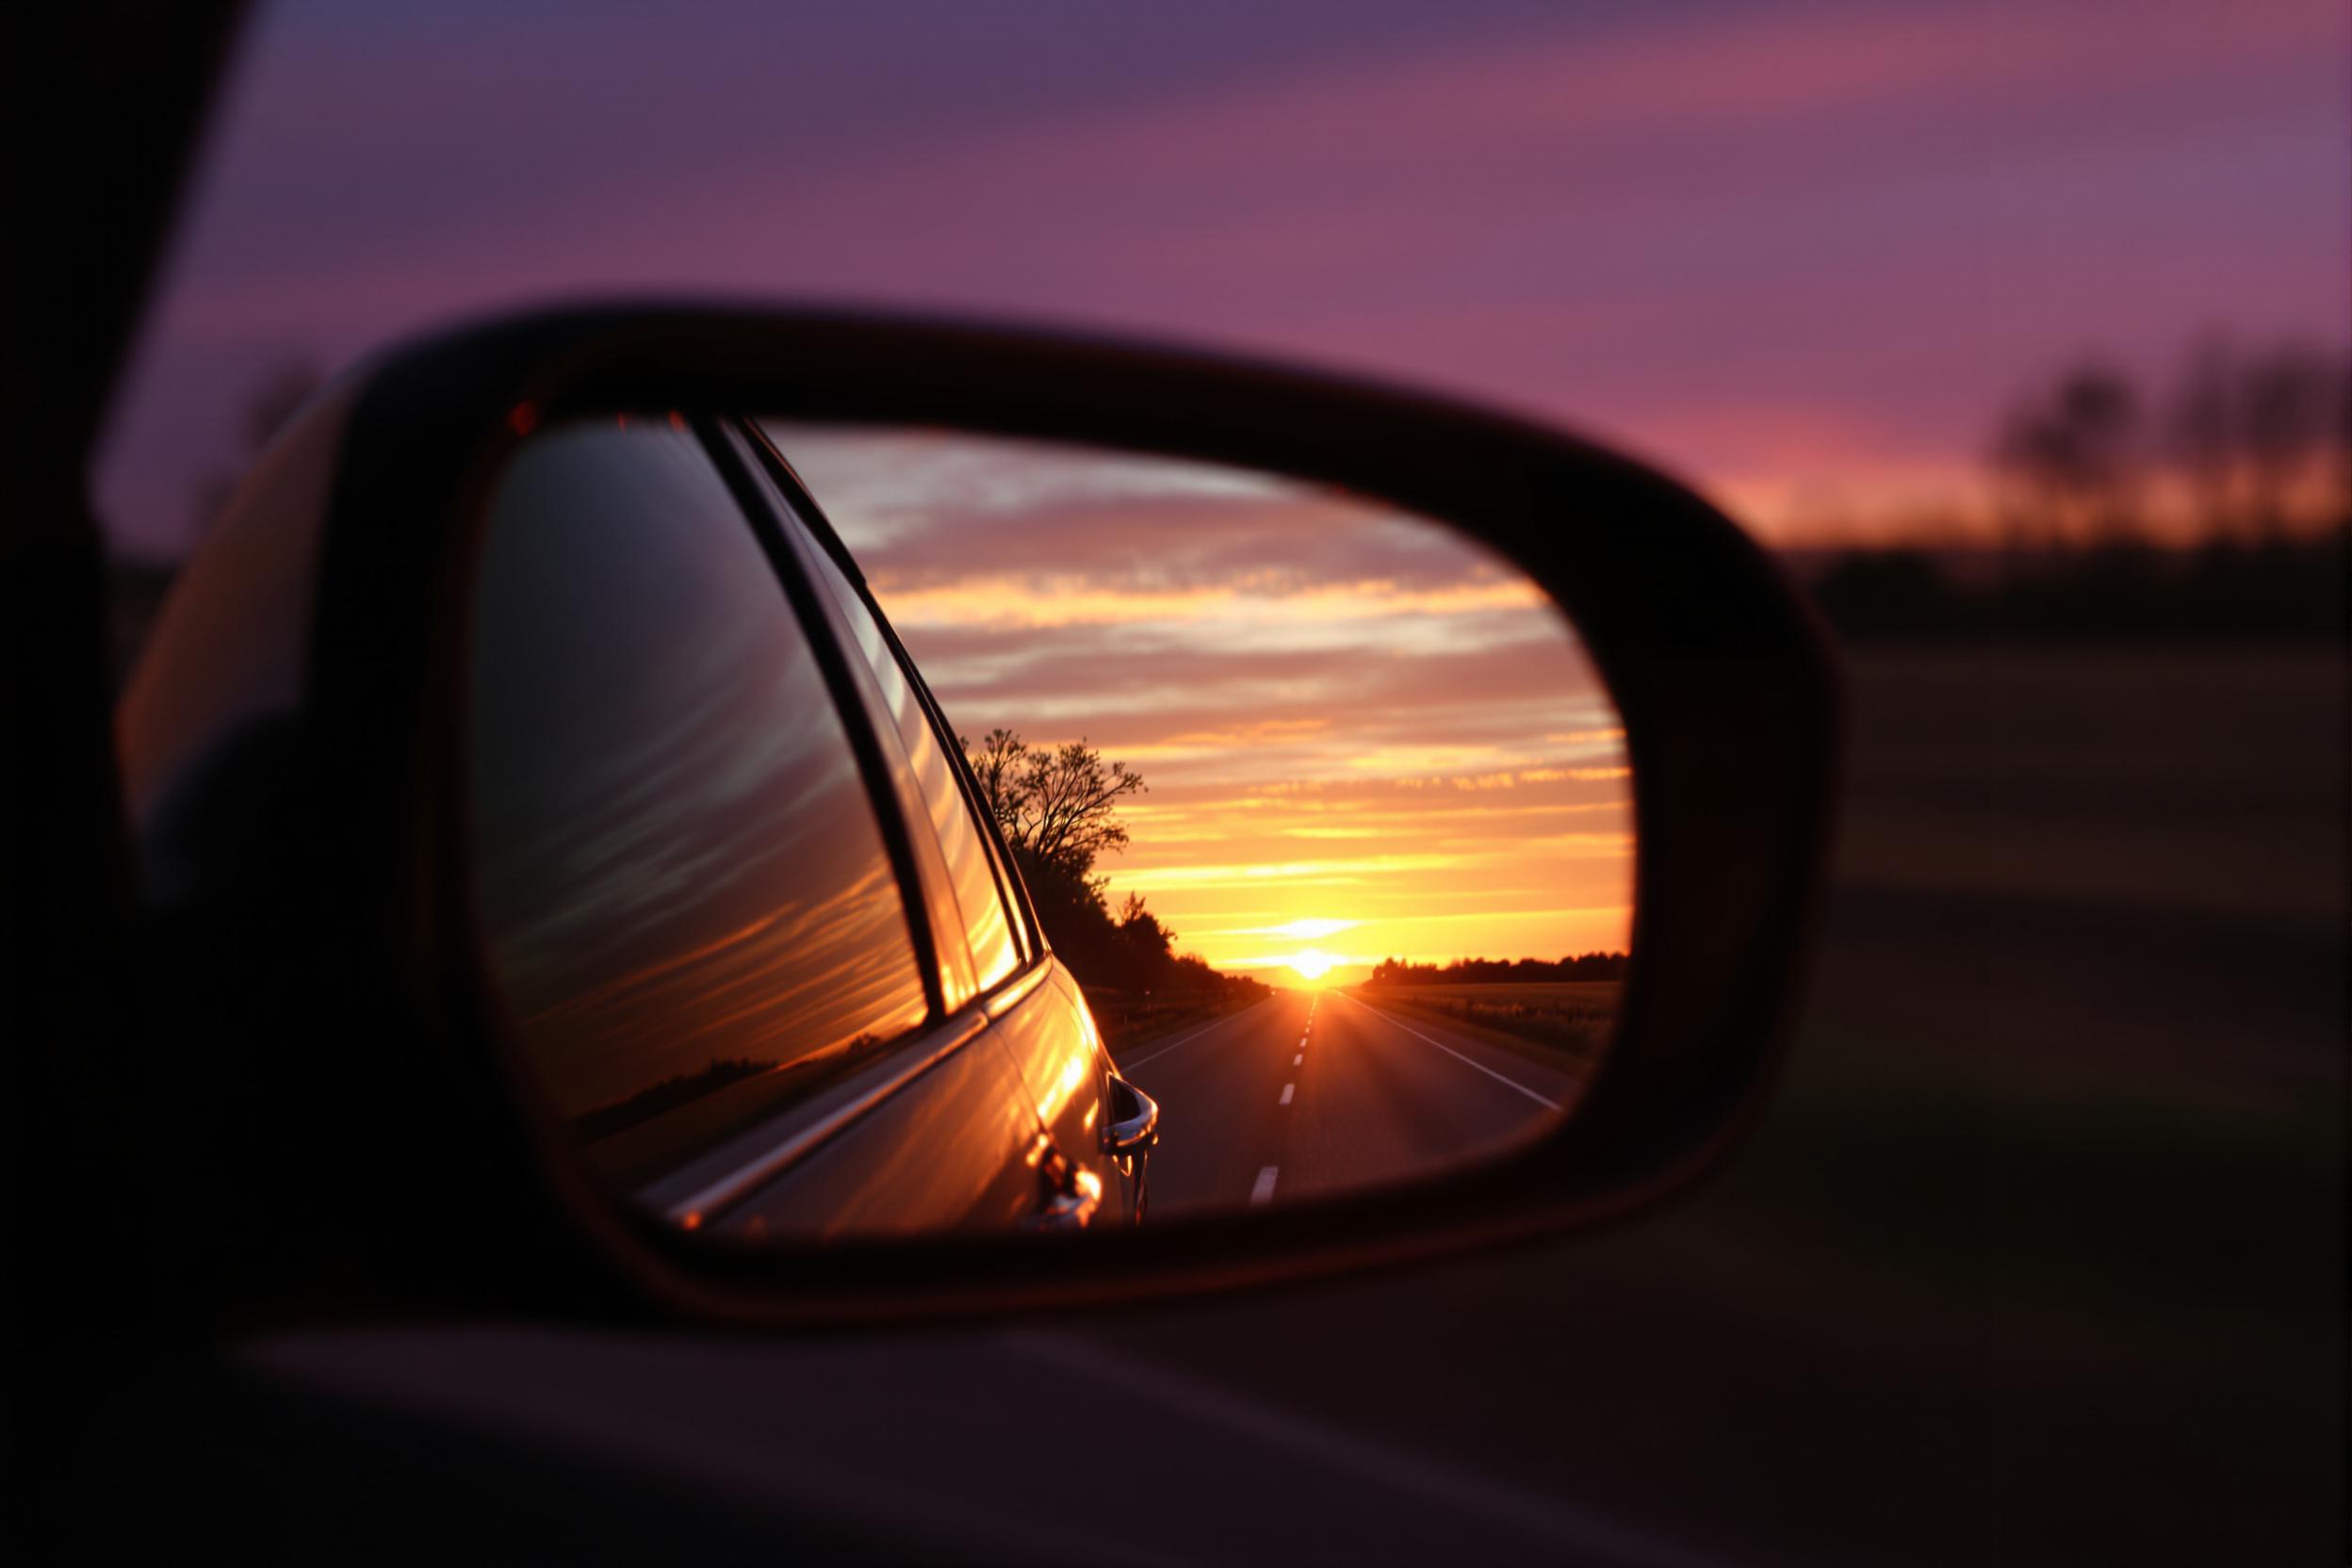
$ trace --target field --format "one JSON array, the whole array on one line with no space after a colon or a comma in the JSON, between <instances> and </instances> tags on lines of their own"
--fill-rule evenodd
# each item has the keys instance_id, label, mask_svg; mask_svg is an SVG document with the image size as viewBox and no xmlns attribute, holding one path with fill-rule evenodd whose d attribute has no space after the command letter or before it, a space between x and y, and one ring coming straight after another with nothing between
<instances>
[{"instance_id":1,"label":"field","mask_svg":"<svg viewBox=\"0 0 2352 1568\"><path fill-rule=\"evenodd\" d=\"M1608 1042L1618 1011L1619 981L1550 983L1508 983L1355 987L1352 992L1379 1005L1473 1028L1482 1034L1584 1059L1596 1058Z\"/></svg>"},{"instance_id":2,"label":"field","mask_svg":"<svg viewBox=\"0 0 2352 1568\"><path fill-rule=\"evenodd\" d=\"M1114 1056L1155 1037L1252 1004L1265 993L1184 992L1157 995L1134 993L1104 987L1084 987L1084 991L1091 1013L1107 1048Z\"/></svg>"}]
</instances>

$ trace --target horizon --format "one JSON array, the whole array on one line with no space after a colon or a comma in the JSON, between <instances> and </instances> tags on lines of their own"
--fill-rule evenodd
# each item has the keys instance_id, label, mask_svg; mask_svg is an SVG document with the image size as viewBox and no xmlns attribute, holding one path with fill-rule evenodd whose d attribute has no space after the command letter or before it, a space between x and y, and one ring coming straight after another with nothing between
<instances>
[{"instance_id":1,"label":"horizon","mask_svg":"<svg viewBox=\"0 0 2352 1568\"><path fill-rule=\"evenodd\" d=\"M1801 568L1832 553L1923 548L1960 563L2015 551L1989 458L2007 417L2078 366L2107 366L2138 388L2149 442L2205 344L2301 345L2339 368L2352 349L2352 191L2340 177L2352 118L2341 79L2352 17L2323 0L2153 0L2131 8L2011 0L1833 1L1764 12L1719 0L1625 9L1317 0L1273 14L1242 0L1112 16L1072 0L979 16L946 0L890 0L809 20L731 0L679 10L570 7L564 23L427 0L390 14L286 0L256 11L198 168L91 478L110 546L122 560L176 560L243 455L239 401L307 362L331 372L418 330L538 298L645 291L831 300L1172 338L1422 385L1586 434L1680 477ZM1444 868L1365 863L1326 830L1352 810L1396 833L1444 838L1441 793L1477 822L1502 798L1598 822L1584 858L1624 858L1623 779L1573 779L1592 741L1512 745L1488 733L1414 760L1409 738L1364 731L1361 694L1318 732L1298 702L1250 695L1178 725L1103 722L986 677L991 603L1026 602L1040 660L1074 666L1151 613L1203 626L1214 606L971 573L955 581L891 580L884 599L953 712L974 730L1003 722L1037 743L1086 738L1147 776L1130 853L1105 861L1114 895L1142 890L1189 948L1228 964L1561 953L1622 944L1630 890L1517 906L1517 927L1438 900ZM2197 542L2186 488L2161 473L2135 493L2136 531L2160 549ZM1537 607L1505 599L1392 602L1381 612L1470 635ZM1509 857L1451 842L1429 854L1519 896ZM1395 889L1412 884L1458 925L1393 931ZM1215 772L1218 751L1245 750L1272 792ZM1609 724L1563 719L1539 734L1599 734Z\"/></svg>"},{"instance_id":2,"label":"horizon","mask_svg":"<svg viewBox=\"0 0 2352 1568\"><path fill-rule=\"evenodd\" d=\"M1118 803L1131 842L1094 863L1111 906L1136 893L1187 951L1224 972L1345 985L1386 957L1425 964L1507 949L1515 956L1625 950L1631 930L1631 798L1624 727L1569 625L1534 584L1469 539L1364 498L1227 466L1045 443L919 431L772 423L766 428L824 508L951 721L968 741L1003 727L1041 747L1079 741L1143 774L1147 792Z\"/></svg>"}]
</instances>

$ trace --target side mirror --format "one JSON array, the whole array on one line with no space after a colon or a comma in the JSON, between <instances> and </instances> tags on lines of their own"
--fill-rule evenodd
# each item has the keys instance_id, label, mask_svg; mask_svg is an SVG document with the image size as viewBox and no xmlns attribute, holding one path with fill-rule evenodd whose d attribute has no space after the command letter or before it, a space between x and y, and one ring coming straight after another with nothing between
<instances>
[{"instance_id":1,"label":"side mirror","mask_svg":"<svg viewBox=\"0 0 2352 1568\"><path fill-rule=\"evenodd\" d=\"M1158 1143L1159 1107L1154 1101L1115 1074L1109 1079L1112 1118L1105 1129L1102 1145L1109 1153L1121 1158L1145 1155Z\"/></svg>"},{"instance_id":2,"label":"side mirror","mask_svg":"<svg viewBox=\"0 0 2352 1568\"><path fill-rule=\"evenodd\" d=\"M1158 1142L1160 1108L1154 1101L1114 1074L1109 1080L1111 1107L1114 1119L1107 1127L1103 1140L1105 1151L1134 1182L1133 1219L1139 1224L1149 1211L1150 1154Z\"/></svg>"},{"instance_id":3,"label":"side mirror","mask_svg":"<svg viewBox=\"0 0 2352 1568\"><path fill-rule=\"evenodd\" d=\"M230 1312L286 1312L332 1276L362 1301L777 1324L1128 1298L1413 1258L1593 1223L1687 1187L1754 1119L1789 1023L1829 823L1836 696L1828 644L1778 568L1707 502L1652 470L1556 432L1438 398L1176 350L908 318L654 306L569 310L497 320L409 347L357 370L280 439L188 573L122 710L124 765L180 1015L164 1066L219 1108L217 1188L186 1251ZM1433 713L1510 694L1518 726L1584 761L1477 775L1494 741L1379 732L1399 688L1365 685L1329 776L1341 807L1360 758L1429 756L1452 823L1493 821L1478 789L1559 788L1478 864L1530 914L1508 972L1348 948L1332 933L1462 916L1441 880L1377 907L1366 877L1444 858L1389 851L1397 827L1299 822L1299 841L1360 845L1273 867L1348 908L1198 901L1174 924L1235 944L1184 967L1161 890L1248 881L1206 858L1110 916L1100 866L1031 821L1125 776L1073 735L1042 751L956 728L1004 651L977 634L1130 613L1076 595L1053 614L1007 577L944 578L943 516L1018 510L1062 549L1126 560L1139 601L1182 609L1265 691L1393 670ZM1382 1064L1408 1061L1490 1102L1389 1137L1350 1139L1357 1119L1429 1102ZM1184 756L1246 757L1341 710L1250 728L1220 697L1182 736ZM1117 685L1123 661L1177 657L1140 636L1059 648L1057 671ZM1478 662L1452 662L1439 617L1471 604L1522 617ZM1266 541L1304 518L1323 529L1315 561L1268 558ZM1084 726L1065 686L1037 685L1046 725ZM1088 950L1066 905L1146 956ZM1364 594L1422 617L1364 629ZM1238 583L1263 618L1235 631Z\"/></svg>"}]
</instances>

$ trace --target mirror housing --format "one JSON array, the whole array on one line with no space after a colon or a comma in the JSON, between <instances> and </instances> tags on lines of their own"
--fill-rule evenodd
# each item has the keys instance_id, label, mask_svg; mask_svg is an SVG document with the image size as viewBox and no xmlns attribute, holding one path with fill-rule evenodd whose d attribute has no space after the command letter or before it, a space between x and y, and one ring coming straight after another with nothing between
<instances>
[{"instance_id":1,"label":"mirror housing","mask_svg":"<svg viewBox=\"0 0 2352 1568\"><path fill-rule=\"evenodd\" d=\"M1158 1103L1120 1077L1113 1076L1110 1083L1114 1119L1103 1131L1104 1151L1121 1158L1144 1155L1158 1143L1159 1111Z\"/></svg>"},{"instance_id":2,"label":"mirror housing","mask_svg":"<svg viewBox=\"0 0 2352 1568\"><path fill-rule=\"evenodd\" d=\"M757 1325L898 1318L1150 1298L1424 1258L1612 1219L1684 1188L1718 1161L1756 1116L1790 1025L1829 827L1838 710L1831 645L1778 565L1702 498L1653 470L1549 429L1446 400L1260 363L1131 343L912 318L757 308L612 305L510 317L416 343L362 367L295 424L242 493L220 550L281 563L270 590L241 602L243 651L220 649L221 569L198 565L123 706L131 791L151 858L181 869L155 890L179 1065L222 1055L273 1092L218 1100L236 1155L173 1246L224 1314L241 1317L431 1307L620 1320L672 1315ZM1625 724L1638 825L1633 955L1614 1048L1576 1118L1501 1162L1299 1209L1088 1234L1083 1245L961 1236L730 1250L629 1214L586 1176L572 1141L541 1112L498 1026L469 934L459 712L468 593L489 490L516 445L547 421L624 411L689 421L736 411L799 420L929 425L1221 462L1348 489L1453 526L1524 570L1573 618ZM253 854L220 853L230 824Z\"/></svg>"}]
</instances>

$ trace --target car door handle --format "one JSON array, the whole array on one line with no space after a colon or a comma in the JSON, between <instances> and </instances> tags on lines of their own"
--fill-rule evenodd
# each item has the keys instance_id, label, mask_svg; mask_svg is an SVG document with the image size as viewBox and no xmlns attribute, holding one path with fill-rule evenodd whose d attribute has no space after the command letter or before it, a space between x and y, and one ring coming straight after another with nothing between
<instances>
[{"instance_id":1,"label":"car door handle","mask_svg":"<svg viewBox=\"0 0 2352 1568\"><path fill-rule=\"evenodd\" d=\"M1077 1231L1089 1227L1099 1207L1103 1184L1093 1171L1063 1166L1057 1153L1053 1160L1061 1168L1050 1181L1049 1194L1042 1207L1023 1222L1027 1229L1045 1231Z\"/></svg>"},{"instance_id":2,"label":"car door handle","mask_svg":"<svg viewBox=\"0 0 2352 1568\"><path fill-rule=\"evenodd\" d=\"M1158 1139L1158 1103L1113 1073L1107 1085L1112 1118L1102 1135L1105 1152L1118 1158L1135 1160L1138 1189L1132 1212L1139 1219L1142 1208L1142 1164ZM1024 1222L1032 1230L1064 1231L1086 1229L1097 1216L1102 1189L1101 1179L1090 1170L1071 1166L1056 1152L1040 1166L1049 1192L1043 1206Z\"/></svg>"},{"instance_id":3,"label":"car door handle","mask_svg":"<svg viewBox=\"0 0 2352 1568\"><path fill-rule=\"evenodd\" d=\"M1156 1145L1158 1135L1159 1108L1155 1101L1114 1073L1110 1075L1108 1085L1112 1114L1103 1135L1105 1151L1119 1157L1140 1155Z\"/></svg>"}]
</instances>

